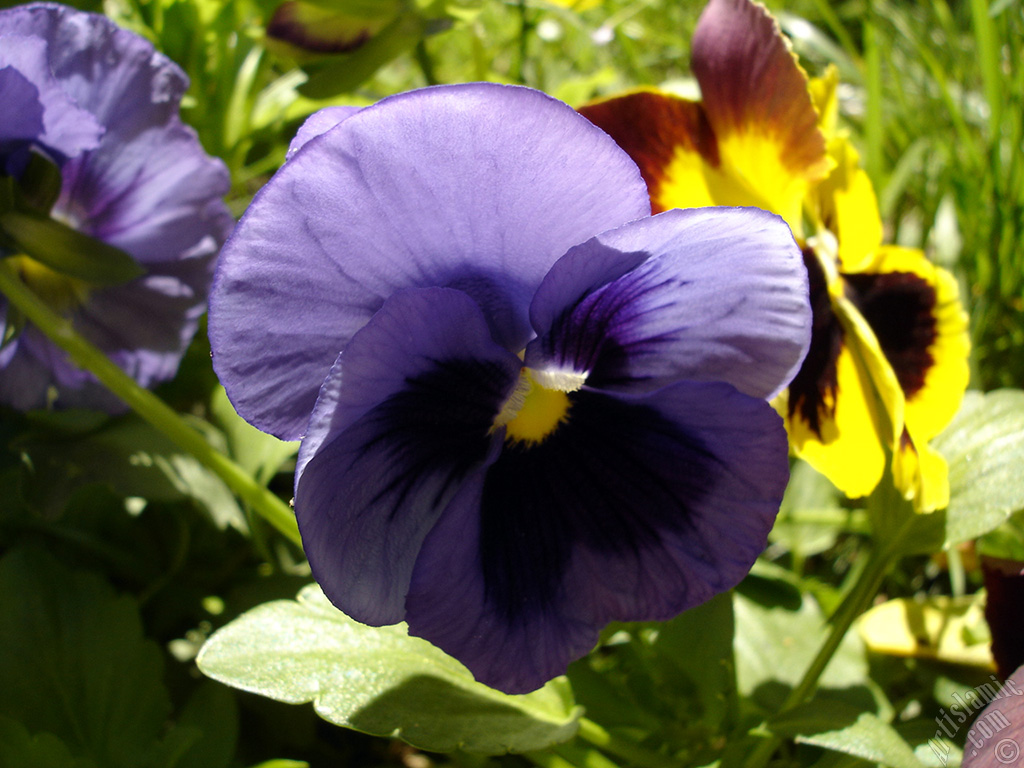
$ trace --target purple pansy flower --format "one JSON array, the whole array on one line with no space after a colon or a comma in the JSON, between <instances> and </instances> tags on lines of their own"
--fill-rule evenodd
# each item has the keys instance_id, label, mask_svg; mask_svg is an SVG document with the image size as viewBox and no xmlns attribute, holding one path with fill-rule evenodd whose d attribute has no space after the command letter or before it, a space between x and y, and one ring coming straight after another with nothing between
<instances>
[{"instance_id":1,"label":"purple pansy flower","mask_svg":"<svg viewBox=\"0 0 1024 768\"><path fill-rule=\"evenodd\" d=\"M666 619L738 583L763 548L788 478L787 441L781 420L766 402L795 375L810 340L806 273L789 229L778 217L756 209L698 209L651 216L645 184L631 161L609 138L566 106L534 90L490 83L429 88L392 97L364 110L320 114L296 139L286 164L259 194L225 247L211 299L211 335L216 369L241 415L283 438L303 438L296 475L295 509L312 571L329 598L351 617L374 626L400 622L465 663L479 680L509 692L532 691L591 649L608 621Z\"/></svg>"},{"instance_id":2,"label":"purple pansy flower","mask_svg":"<svg viewBox=\"0 0 1024 768\"><path fill-rule=\"evenodd\" d=\"M102 17L55 4L39 3L0 11L0 179L20 183L32 156L43 157L60 171L59 193L41 214L129 254L141 269L141 276L116 285L97 285L60 273L0 241L0 251L30 286L54 308L72 319L75 328L144 387L172 377L203 313L215 256L233 222L221 199L230 186L225 166L204 153L193 130L181 123L177 109L188 82L183 72L145 40ZM0 402L22 410L54 403L119 411L124 407L88 373L77 368L33 326L27 324L0 349ZM17 319L1 299L0 308L9 331Z\"/></svg>"}]
</instances>

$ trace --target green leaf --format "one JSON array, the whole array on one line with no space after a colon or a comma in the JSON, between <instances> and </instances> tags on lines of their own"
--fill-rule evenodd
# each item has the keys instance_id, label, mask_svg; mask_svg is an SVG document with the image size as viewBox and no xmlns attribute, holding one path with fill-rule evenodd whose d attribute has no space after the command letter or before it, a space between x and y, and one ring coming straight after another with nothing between
<instances>
[{"instance_id":1,"label":"green leaf","mask_svg":"<svg viewBox=\"0 0 1024 768\"><path fill-rule=\"evenodd\" d=\"M871 713L861 713L851 725L840 729L810 734L797 735L796 741L817 746L856 757L892 768L923 768L923 764L915 755L912 749L893 727Z\"/></svg>"},{"instance_id":2,"label":"green leaf","mask_svg":"<svg viewBox=\"0 0 1024 768\"><path fill-rule=\"evenodd\" d=\"M123 497L137 496L153 501L174 501L188 499L207 512L220 528L231 526L243 532L247 530L246 516L225 483L191 455L183 451L160 432L137 416L131 415L111 420L94 431L49 430L44 427L22 436L14 446L30 458L34 471L29 480L40 500L59 511L73 489L87 482L106 483ZM224 438L206 425L208 439Z\"/></svg>"},{"instance_id":3,"label":"green leaf","mask_svg":"<svg viewBox=\"0 0 1024 768\"><path fill-rule=\"evenodd\" d=\"M654 645L655 650L691 680L704 711L704 719L715 727L723 721L735 697L736 687L735 663L733 657L734 618L731 593L724 593L695 608L686 611L660 627Z\"/></svg>"},{"instance_id":4,"label":"green leaf","mask_svg":"<svg viewBox=\"0 0 1024 768\"><path fill-rule=\"evenodd\" d=\"M26 255L59 273L83 280L95 285L111 286L127 282L144 274L144 269L127 253L104 242L84 234L61 222L39 213L19 210L11 210L0 213L0 230L16 243L17 247Z\"/></svg>"},{"instance_id":5,"label":"green leaf","mask_svg":"<svg viewBox=\"0 0 1024 768\"><path fill-rule=\"evenodd\" d=\"M144 638L136 604L131 598L117 596L106 582L91 573L72 571L51 555L40 550L21 548L10 552L0 562L0 602L3 606L3 619L0 623L0 715L19 720L30 733L48 732L65 743L74 754L90 758L106 768L141 768L151 765L171 706L162 681L163 665L160 647Z\"/></svg>"},{"instance_id":6,"label":"green leaf","mask_svg":"<svg viewBox=\"0 0 1024 768\"><path fill-rule=\"evenodd\" d=\"M0 768L96 768L96 764L91 760L73 757L64 742L49 733L41 733L32 735L17 721L0 716Z\"/></svg>"},{"instance_id":7,"label":"green leaf","mask_svg":"<svg viewBox=\"0 0 1024 768\"><path fill-rule=\"evenodd\" d=\"M738 689L741 694L769 711L776 711L790 689L796 686L824 640L827 625L815 602L809 597L798 595L796 604L763 604L737 593L734 601L736 634L735 647ZM849 632L821 676L819 689L846 689L862 703L869 705L870 693L862 687L868 676L868 667L863 644L856 632Z\"/></svg>"},{"instance_id":8,"label":"green leaf","mask_svg":"<svg viewBox=\"0 0 1024 768\"><path fill-rule=\"evenodd\" d=\"M1013 512L1024 508L1024 426L1024 390L1006 389L984 394L968 391L959 412L949 427L933 441L933 445L946 459L949 465L950 502L947 512L945 544L947 548L992 531L1008 519Z\"/></svg>"},{"instance_id":9,"label":"green leaf","mask_svg":"<svg viewBox=\"0 0 1024 768\"><path fill-rule=\"evenodd\" d=\"M176 768L225 768L230 765L236 749L239 725L235 695L228 688L210 681L204 681L192 695L178 717L178 727L195 728L201 732L201 737L196 741L176 764Z\"/></svg>"},{"instance_id":10,"label":"green leaf","mask_svg":"<svg viewBox=\"0 0 1024 768\"><path fill-rule=\"evenodd\" d=\"M424 640L409 636L404 625L375 628L361 625L337 610L314 584L301 591L298 601L274 601L251 610L215 633L201 650L196 662L203 673L223 683L287 703L298 704L312 701L318 714L332 723L379 736L396 736L420 748L443 752L460 749L489 754L535 750L570 739L576 732L578 713L565 680L559 679L528 695L509 696L476 682L464 666Z\"/></svg>"},{"instance_id":11,"label":"green leaf","mask_svg":"<svg viewBox=\"0 0 1024 768\"><path fill-rule=\"evenodd\" d=\"M210 408L212 418L215 423L225 434L230 454L241 467L246 470L259 482L267 484L283 465L297 453L299 442L285 442L271 435L254 428L238 415L231 404L223 387L217 386L211 399Z\"/></svg>"},{"instance_id":12,"label":"green leaf","mask_svg":"<svg viewBox=\"0 0 1024 768\"><path fill-rule=\"evenodd\" d=\"M57 165L37 152L31 152L27 165L19 178L18 185L23 202L44 215L48 215L60 194L62 183L61 173Z\"/></svg>"},{"instance_id":13,"label":"green leaf","mask_svg":"<svg viewBox=\"0 0 1024 768\"><path fill-rule=\"evenodd\" d=\"M840 493L825 476L820 474L805 462L799 460L794 463L778 516L770 534L770 540L783 546L800 559L819 554L834 546L840 535L850 528L854 517L851 511L842 508Z\"/></svg>"}]
</instances>

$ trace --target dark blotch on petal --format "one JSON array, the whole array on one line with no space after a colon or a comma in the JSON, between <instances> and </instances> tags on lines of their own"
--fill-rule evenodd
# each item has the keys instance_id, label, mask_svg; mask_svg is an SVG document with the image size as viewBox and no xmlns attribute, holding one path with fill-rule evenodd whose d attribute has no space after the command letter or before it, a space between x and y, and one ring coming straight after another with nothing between
<instances>
[{"instance_id":1,"label":"dark blotch on petal","mask_svg":"<svg viewBox=\"0 0 1024 768\"><path fill-rule=\"evenodd\" d=\"M987 594L985 616L992 633L992 651L1001 677L1005 678L1024 663L1024 623L1019 619L1024 611L1024 562L982 556L981 562Z\"/></svg>"},{"instance_id":2,"label":"dark blotch on petal","mask_svg":"<svg viewBox=\"0 0 1024 768\"><path fill-rule=\"evenodd\" d=\"M720 161L717 140L701 105L669 94L643 91L580 107L578 111L610 135L623 150L636 162L648 187L652 202L652 213L668 210L658 196L659 187L679 148L698 153L710 166L719 167Z\"/></svg>"},{"instance_id":3,"label":"dark blotch on petal","mask_svg":"<svg viewBox=\"0 0 1024 768\"><path fill-rule=\"evenodd\" d=\"M383 448L389 456L388 467L396 470L382 485L374 501L394 494L392 515L397 513L421 478L439 471L448 473L431 504L435 506L472 470L484 460L490 442L488 433L504 399L508 386L506 370L487 362L472 360L436 361L433 370L407 380L405 389L389 398L371 413L375 437L363 447L366 453Z\"/></svg>"},{"instance_id":4,"label":"dark blotch on petal","mask_svg":"<svg viewBox=\"0 0 1024 768\"><path fill-rule=\"evenodd\" d=\"M799 371L790 384L789 393L789 418L798 415L818 436L822 438L821 423L824 418L831 418L834 413L834 405L838 387L837 362L843 343L843 329L832 308L824 272L814 252L805 248L803 254L808 273L810 301L812 310L812 330L809 351ZM830 407L826 404L829 399L834 404Z\"/></svg>"},{"instance_id":5,"label":"dark blotch on petal","mask_svg":"<svg viewBox=\"0 0 1024 768\"><path fill-rule=\"evenodd\" d=\"M511 622L524 615L542 611L554 605L574 547L583 546L600 553L639 553L659 543L662 531L678 531L690 526L691 508L709 492L715 482L717 460L700 441L649 407L625 403L614 398L584 390L572 394L568 420L539 445L510 444L486 474L481 507L481 558L487 598ZM672 477L658 471L668 454L679 459Z\"/></svg>"},{"instance_id":6,"label":"dark blotch on petal","mask_svg":"<svg viewBox=\"0 0 1024 768\"><path fill-rule=\"evenodd\" d=\"M851 300L858 308L874 332L886 357L892 366L902 389L907 397L911 397L924 386L926 374L934 362L930 349L937 336L935 312L936 300L935 288L921 277L913 273L893 272L889 273L844 275Z\"/></svg>"}]
</instances>

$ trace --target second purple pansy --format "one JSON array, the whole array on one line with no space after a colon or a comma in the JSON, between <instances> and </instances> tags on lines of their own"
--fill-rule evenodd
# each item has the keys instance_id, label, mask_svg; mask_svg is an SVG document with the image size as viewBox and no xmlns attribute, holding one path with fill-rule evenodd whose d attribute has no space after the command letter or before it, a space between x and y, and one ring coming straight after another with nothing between
<instances>
[{"instance_id":1,"label":"second purple pansy","mask_svg":"<svg viewBox=\"0 0 1024 768\"><path fill-rule=\"evenodd\" d=\"M222 162L206 155L193 130L180 121L177 108L189 82L181 69L139 36L100 16L52 3L36 3L0 11L0 99L5 107L0 119L0 185L22 197L39 185L35 170L49 166L57 177L50 193L15 212L0 204L0 254L24 282L139 384L147 387L173 377L203 314L215 256L234 222L222 199L229 189L228 173ZM24 410L50 405L88 407L117 412L125 407L88 372L80 370L32 324L23 325L5 301L0 300L6 340L0 350L0 403ZM26 243L39 229L64 229L65 237L77 237L69 251L90 240L120 251L132 268L131 278L101 284L53 269Z\"/></svg>"},{"instance_id":2,"label":"second purple pansy","mask_svg":"<svg viewBox=\"0 0 1024 768\"><path fill-rule=\"evenodd\" d=\"M591 649L609 621L666 619L737 584L763 549L788 479L787 442L781 420L765 401L787 385L808 349L810 326L806 272L788 227L777 217L756 209L701 209L650 216L645 185L633 163L608 137L565 105L530 89L486 84L435 87L392 97L362 111L321 114L303 131L285 165L258 195L224 249L210 303L214 365L239 412L256 426L285 438L302 437L294 504L312 571L329 598L351 617L374 626L407 621L410 633L426 638L462 661L483 682L511 693L535 689Z\"/></svg>"}]
</instances>

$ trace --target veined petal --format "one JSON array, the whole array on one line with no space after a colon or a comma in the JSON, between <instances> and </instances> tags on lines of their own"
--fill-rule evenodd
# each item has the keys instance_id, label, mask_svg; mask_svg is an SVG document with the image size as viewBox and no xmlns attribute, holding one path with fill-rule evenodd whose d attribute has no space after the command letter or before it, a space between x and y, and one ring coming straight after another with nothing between
<instances>
[{"instance_id":1,"label":"veined petal","mask_svg":"<svg viewBox=\"0 0 1024 768\"><path fill-rule=\"evenodd\" d=\"M569 251L548 273L531 306L531 320L539 336L528 346L525 361L530 368L572 371L587 374L587 386L622 391L650 391L679 380L726 381L748 395L771 398L787 385L798 369L810 343L810 311L807 300L806 268L789 229L780 218L757 209L707 209L672 210L607 232Z\"/></svg>"},{"instance_id":2,"label":"veined petal","mask_svg":"<svg viewBox=\"0 0 1024 768\"><path fill-rule=\"evenodd\" d=\"M920 250L886 246L876 250L870 267L862 273L844 275L851 289L850 298L870 326L894 372L906 399L905 418L907 426L919 446L938 434L948 424L958 409L969 379L969 342L967 317L958 298L958 286L952 275L929 261Z\"/></svg>"},{"instance_id":3,"label":"veined petal","mask_svg":"<svg viewBox=\"0 0 1024 768\"><path fill-rule=\"evenodd\" d=\"M611 620L664 620L737 584L763 549L788 477L785 433L777 416L764 401L743 395L724 384L685 382L642 397L606 395L585 389L571 394L570 418L540 444L528 447L510 445L487 471L483 487L460 494L425 540L409 592L407 620L411 631L455 655L482 681L511 693L533 690L591 649L602 626Z\"/></svg>"},{"instance_id":4,"label":"veined petal","mask_svg":"<svg viewBox=\"0 0 1024 768\"><path fill-rule=\"evenodd\" d=\"M358 621L375 625L395 623L403 619L406 590L422 541L461 485L472 487L482 482L481 468L500 443L502 435L492 429L494 418L518 381L520 360L491 341L483 313L469 297L458 291L436 288L400 292L391 298L347 346L325 382L300 451L295 488L295 508L305 550L315 577L335 605Z\"/></svg>"},{"instance_id":5,"label":"veined petal","mask_svg":"<svg viewBox=\"0 0 1024 768\"><path fill-rule=\"evenodd\" d=\"M181 97L188 88L188 79L176 64L153 48L152 44L140 36L119 27L100 14L84 13L60 4L40 2L4 10L1 28L6 32L38 37L46 41L50 68L64 90L77 106L89 112L106 128L105 141L117 144L131 139L142 129L176 120Z\"/></svg>"},{"instance_id":6,"label":"veined petal","mask_svg":"<svg viewBox=\"0 0 1024 768\"><path fill-rule=\"evenodd\" d=\"M391 294L402 288L440 285L467 291L482 307L496 339L508 349L521 349L531 336L527 314L530 299L549 267L573 244L650 212L646 188L635 166L611 139L563 104L526 88L481 83L430 88L394 96L356 113L294 154L257 196L221 254L211 307L210 325L215 367L238 411L254 425L285 438L301 435L321 384L338 352Z\"/></svg>"},{"instance_id":7,"label":"veined petal","mask_svg":"<svg viewBox=\"0 0 1024 768\"><path fill-rule=\"evenodd\" d=\"M77 106L65 92L50 70L45 41L36 37L7 33L9 27L8 16L0 19L0 103L4 104L5 116L0 126L0 154L11 147L13 142L35 143L56 155L55 160L61 161L96 146L104 130L90 113Z\"/></svg>"},{"instance_id":8,"label":"veined petal","mask_svg":"<svg viewBox=\"0 0 1024 768\"><path fill-rule=\"evenodd\" d=\"M801 206L810 184L825 178L831 166L806 77L774 19L762 5L745 0L711 0L702 14L693 37L692 68L701 87L703 107L717 139L721 165L744 180L750 191L770 202L768 208L782 215L799 235L801 223Z\"/></svg>"}]
</instances>

